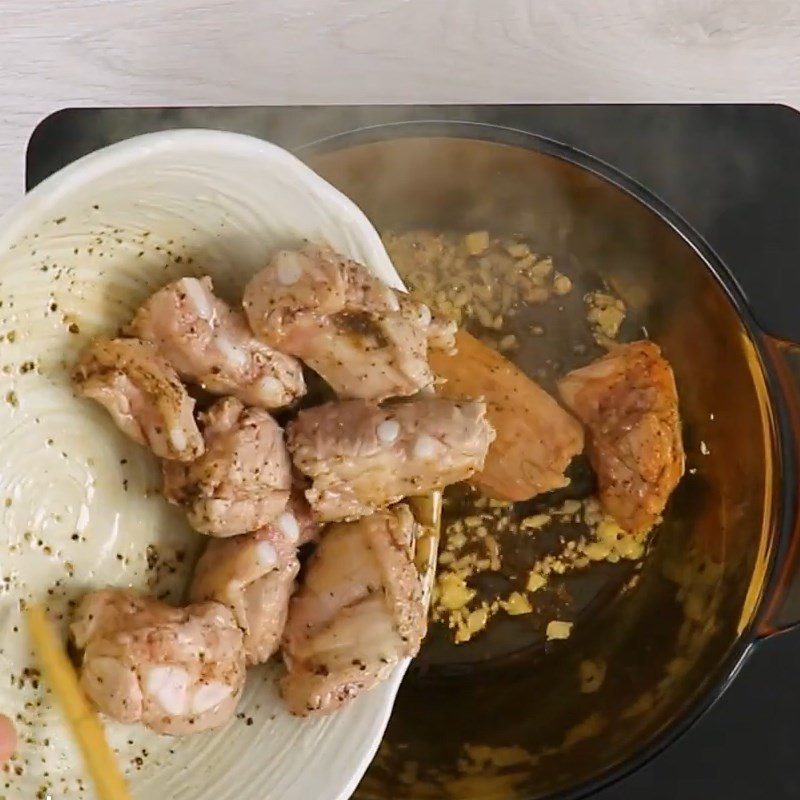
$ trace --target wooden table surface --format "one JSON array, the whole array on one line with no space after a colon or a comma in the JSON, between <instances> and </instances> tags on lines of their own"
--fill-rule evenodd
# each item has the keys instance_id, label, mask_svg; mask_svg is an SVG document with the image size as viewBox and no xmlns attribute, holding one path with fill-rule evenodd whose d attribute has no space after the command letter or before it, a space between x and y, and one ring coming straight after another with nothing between
<instances>
[{"instance_id":1,"label":"wooden table surface","mask_svg":"<svg viewBox=\"0 0 800 800\"><path fill-rule=\"evenodd\" d=\"M63 106L197 104L471 102L777 101L800 107L800 2L787 0L0 0L0 212L21 193L25 142L37 121Z\"/></svg>"}]
</instances>

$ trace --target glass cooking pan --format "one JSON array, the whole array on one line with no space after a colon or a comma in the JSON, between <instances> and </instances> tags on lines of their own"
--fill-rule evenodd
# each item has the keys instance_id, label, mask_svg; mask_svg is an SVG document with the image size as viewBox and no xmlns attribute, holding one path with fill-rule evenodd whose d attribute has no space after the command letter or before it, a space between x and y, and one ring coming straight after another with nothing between
<instances>
[{"instance_id":1,"label":"glass cooking pan","mask_svg":"<svg viewBox=\"0 0 800 800\"><path fill-rule=\"evenodd\" d=\"M566 642L549 642L522 622L456 647L432 632L402 688L383 746L355 795L362 800L445 798L476 800L583 796L637 767L689 726L726 687L753 645L800 618L799 583L795 574L797 445L800 428L797 381L800 361L789 344L768 338L756 327L735 281L703 243L675 214L637 185L586 155L528 134L485 125L434 122L379 126L327 139L300 153L312 167L357 202L379 229L488 230L497 235L522 234L541 252L556 254L581 289L605 281L626 301L635 327L625 338L641 337L640 325L662 348L677 374L688 469L636 574L588 569L569 590L577 597L572 635ZM588 361L566 344L579 308L566 306L546 344L522 348L518 364L549 386L554 376L539 369L544 361L563 371ZM587 690L585 664L603 664L603 681ZM582 491L579 474L572 490Z\"/></svg>"}]
</instances>

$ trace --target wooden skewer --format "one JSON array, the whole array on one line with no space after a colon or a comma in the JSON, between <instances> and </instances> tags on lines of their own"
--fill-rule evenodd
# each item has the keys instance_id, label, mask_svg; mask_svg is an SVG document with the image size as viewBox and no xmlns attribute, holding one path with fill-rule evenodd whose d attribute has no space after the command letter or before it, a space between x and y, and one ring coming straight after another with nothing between
<instances>
[{"instance_id":1,"label":"wooden skewer","mask_svg":"<svg viewBox=\"0 0 800 800\"><path fill-rule=\"evenodd\" d=\"M95 785L98 800L131 800L131 795L106 738L104 728L80 688L74 668L47 618L45 610L41 605L30 605L27 610L27 619L31 638L47 682L57 698L82 751L86 765Z\"/></svg>"}]
</instances>

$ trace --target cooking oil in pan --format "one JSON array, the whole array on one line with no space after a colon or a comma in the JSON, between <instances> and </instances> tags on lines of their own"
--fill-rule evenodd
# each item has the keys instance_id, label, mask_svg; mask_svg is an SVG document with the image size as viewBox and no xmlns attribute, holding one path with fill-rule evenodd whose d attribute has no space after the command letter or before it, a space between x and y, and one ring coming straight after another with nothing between
<instances>
[{"instance_id":1,"label":"cooking oil in pan","mask_svg":"<svg viewBox=\"0 0 800 800\"><path fill-rule=\"evenodd\" d=\"M439 569L430 633L412 669L412 676L434 678L485 669L503 668L511 662L535 658L549 641L568 638L576 621L606 607L635 583L647 541L632 539L601 514L595 499L594 477L584 456L570 466L568 487L515 504L497 502L463 486L450 487L445 496ZM429 304L436 313L454 320L506 356L552 394L561 375L602 355L615 340L642 337L635 320L627 319L624 303L593 273L565 254L539 253L531 242L516 236L498 237L487 231L448 233L419 230L384 234L385 244L400 274L417 298Z\"/></svg>"}]
</instances>

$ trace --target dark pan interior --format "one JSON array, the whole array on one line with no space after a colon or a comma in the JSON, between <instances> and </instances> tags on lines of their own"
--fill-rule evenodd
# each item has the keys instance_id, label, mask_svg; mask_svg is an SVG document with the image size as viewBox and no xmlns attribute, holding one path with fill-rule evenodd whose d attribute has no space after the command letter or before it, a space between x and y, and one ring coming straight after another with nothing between
<instances>
[{"instance_id":1,"label":"dark pan interior","mask_svg":"<svg viewBox=\"0 0 800 800\"><path fill-rule=\"evenodd\" d=\"M675 492L633 588L626 588L634 567L589 569L570 584L576 626L567 642L545 642L540 631L517 621L459 647L433 632L404 683L382 748L355 795L363 800L442 798L477 800L538 797L574 789L620 768L670 729L725 676L760 598L772 543L774 474L771 420L761 367L749 336L722 285L689 244L645 205L589 170L533 148L455 137L401 137L387 128L387 139L353 145L345 139L308 158L310 165L359 204L379 230L420 228L464 232L476 229L525 236L540 252L553 253L578 286L549 325L546 343L524 340L518 363L548 389L557 375L592 358L594 350L577 356L571 344L586 335L582 293L606 281L630 307L627 339L640 337L643 325L676 370L689 472ZM606 676L599 690L589 693L580 691L581 663L605 664ZM591 477L579 466L566 497L591 491ZM514 555L523 562L531 552Z\"/></svg>"}]
</instances>

